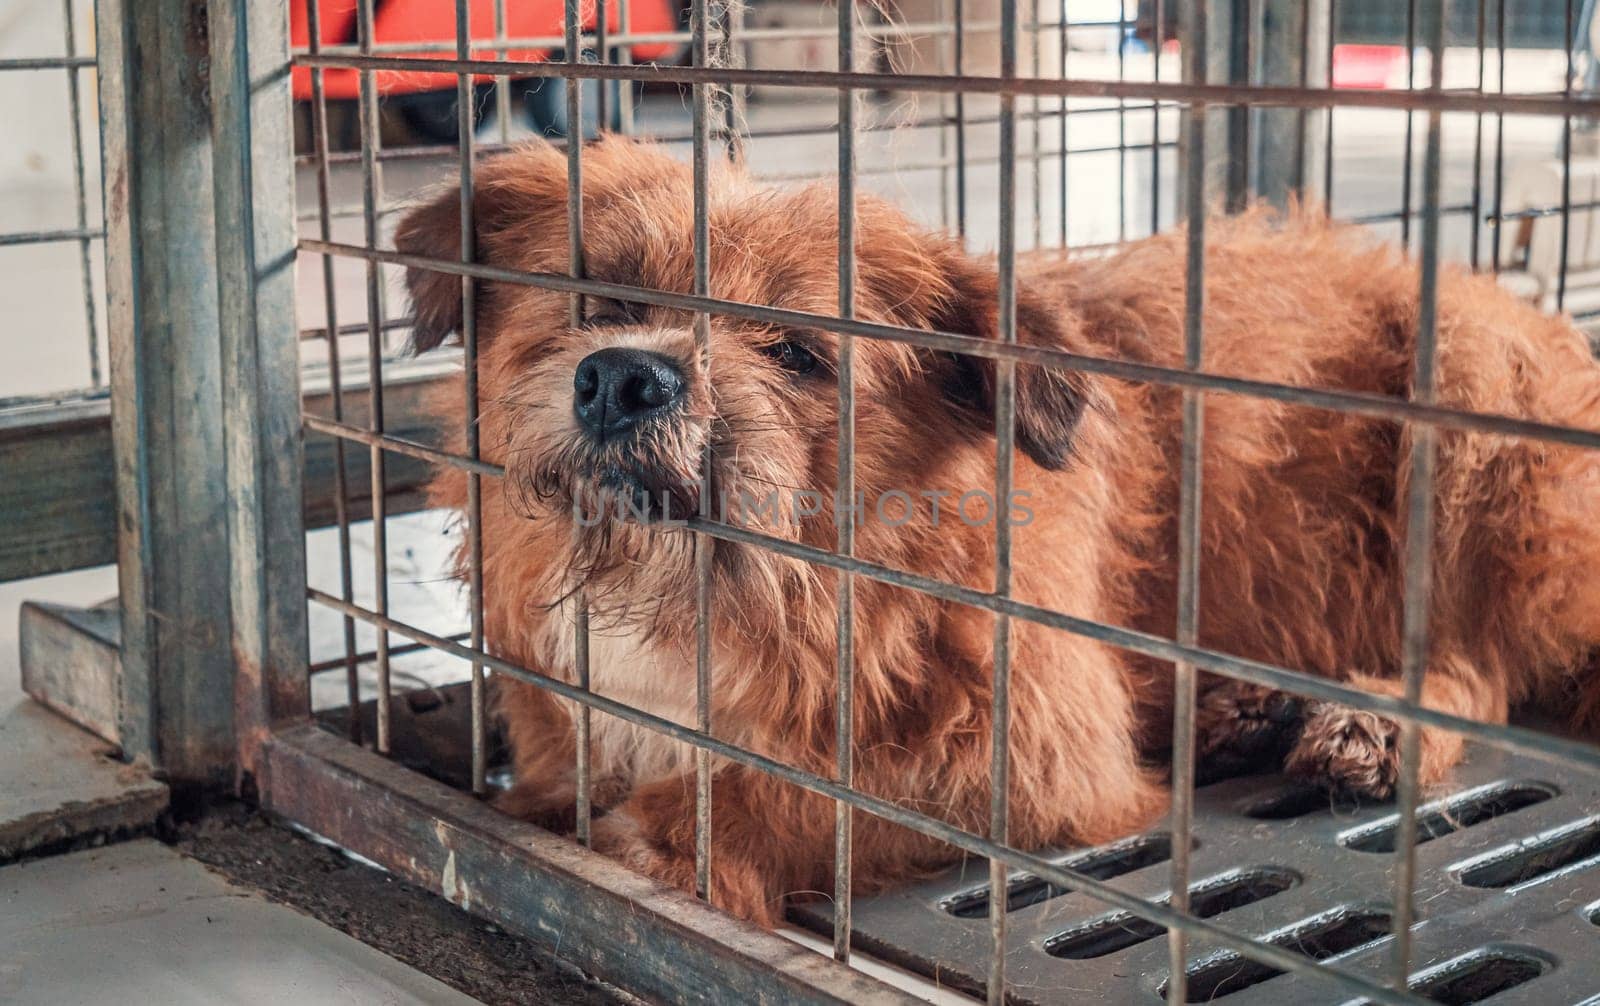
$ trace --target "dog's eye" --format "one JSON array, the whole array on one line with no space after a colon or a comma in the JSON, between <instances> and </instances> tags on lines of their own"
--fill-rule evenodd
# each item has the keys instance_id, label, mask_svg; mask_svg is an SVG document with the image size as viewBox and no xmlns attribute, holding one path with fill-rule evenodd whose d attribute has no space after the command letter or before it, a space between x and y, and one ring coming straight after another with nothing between
<instances>
[{"instance_id":1,"label":"dog's eye","mask_svg":"<svg viewBox=\"0 0 1600 1006\"><path fill-rule=\"evenodd\" d=\"M631 306L623 303L595 298L586 298L586 316L583 322L583 328L623 327L639 323L636 312Z\"/></svg>"},{"instance_id":2,"label":"dog's eye","mask_svg":"<svg viewBox=\"0 0 1600 1006\"><path fill-rule=\"evenodd\" d=\"M760 351L773 360L783 369L796 374L808 374L816 370L819 364L817 357L808 349L800 343L790 340L784 340L764 345Z\"/></svg>"}]
</instances>

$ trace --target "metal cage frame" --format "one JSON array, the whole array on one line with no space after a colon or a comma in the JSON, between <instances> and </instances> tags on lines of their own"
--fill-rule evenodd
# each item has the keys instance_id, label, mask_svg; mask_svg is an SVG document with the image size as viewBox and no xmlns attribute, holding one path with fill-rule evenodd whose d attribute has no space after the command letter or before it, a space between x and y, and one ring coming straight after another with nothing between
<instances>
[{"instance_id":1,"label":"metal cage frame","mask_svg":"<svg viewBox=\"0 0 1600 1006\"><path fill-rule=\"evenodd\" d=\"M1406 552L1403 696L1389 697L1197 645L1202 417L1207 394L1245 395L1411 424L1408 541L1430 543L1435 432L1442 427L1600 448L1600 432L1438 406L1433 389L1441 215L1470 214L1475 265L1484 206L1441 206L1442 115L1476 115L1481 180L1483 116L1557 116L1565 124L1563 232L1571 212L1572 120L1600 115L1600 98L1574 92L1511 94L1483 87L1483 0L1479 0L1479 88L1444 89L1444 17L1431 18L1431 80L1405 92L1333 90L1312 41L1333 6L1308 5L1274 80L1252 70L1226 14L1273 0L1182 4L1183 81L1018 76L1021 29L1017 0L1001 0L999 74L962 71L962 0L954 0L955 73L906 75L856 67L857 36L900 30L864 22L856 0L839 0L837 70L746 69L729 58L739 20L718 0L692 0L688 67L632 65L629 44L670 37L630 35L625 0L620 34L607 35L606 0L593 0L600 30L586 37L579 0L567 0L564 36L563 62L509 60L502 0L492 44L473 42L467 0L455 0L457 36L451 53L394 55L373 43L373 0L358 0L359 44L323 46L313 1L310 51L290 52L285 6L234 0L97 0L115 487L122 632L113 707L75 713L178 781L253 791L265 807L513 929L561 942L581 964L633 991L670 1000L859 1002L898 999L900 991L721 914L391 762L393 637L470 663L473 792L486 792L486 671L529 683L577 704L578 842L588 842L588 726L594 710L663 733L696 749L698 893L709 886L711 757L751 767L836 802L835 960L850 959L852 814L868 813L989 859L993 946L988 1001L1006 1001L1005 886L1013 868L1086 893L1169 931L1168 1002L1184 1003L1191 934L1273 968L1322 976L1331 988L1378 1003L1412 1003L1419 732L1425 726L1595 772L1600 748L1523 727L1485 724L1422 707L1431 549ZM871 563L854 555L855 515L846 516L832 551L782 540L701 516L688 520L695 536L773 550L839 572L837 771L825 778L715 738L710 720L710 549L698 549L697 723L686 727L589 691L586 620L574 637L579 680L570 684L506 662L484 647L480 493L503 473L477 449L475 280L529 285L570 295L574 317L590 294L691 311L704 360L712 314L815 328L839 337L839 490L854 494L853 342L884 339L997 361L997 499L1010 497L1016 364L1077 370L1180 388L1183 403L1178 628L1170 639L1024 604L1010 597L1010 514L997 513L995 590L979 591ZM472 102L473 76L493 77L504 98L510 77L673 83L693 92L694 289L685 295L596 281L583 275L582 143L568 143L570 268L565 275L514 272L475 261L471 186L479 145L470 116L460 116L461 260L425 259L379 247L383 160L414 155L380 146L377 73L387 69L455 74L460 107ZM1376 712L1402 723L1391 978L1379 985L1188 912L1197 670ZM1332 131L1331 109L1361 107L1419 114L1426 120L1419 202L1413 207L1409 145L1401 229L1418 231L1422 304L1413 395L1406 399L1226 377L1202 368L1206 211L1211 199L1316 184L1318 133ZM1059 120L1065 190L1067 99L1087 97L1149 110L1156 126L1147 144L1118 143L1119 159L1179 148L1188 260L1184 366L1176 369L1018 344L1014 309L1019 125ZM1172 663L1176 685L1171 903L1158 903L1006 843L1009 623L1023 619ZM857 95L878 89L950 96L935 124L954 144L956 221L965 230L967 95L999 96L999 340L865 322L854 316ZM994 613L993 804L987 834L972 833L852 788L853 581L862 577ZM817 315L710 297L707 174L718 147L741 142L728 91L764 83L838 94L838 135L838 314ZM381 302L381 266L427 268L462 280L466 453L450 454L386 408L385 334L398 327ZM470 481L466 531L472 623L465 636L443 636L393 618L388 610L385 529L390 506L422 481L416 466L397 479L398 460L459 467ZM355 710L357 664L374 660L379 677L374 751L311 725L306 600L344 617L345 656L314 668L346 671ZM363 243L333 241L330 166L345 156L330 152L322 74L334 68L359 72ZM318 237L298 238L290 96L291 71L309 70L315 91L313 135ZM1258 111L1292 117L1296 154L1291 178L1277 157L1259 157L1254 180L1233 155ZM307 588L305 528L329 522L341 529L341 593ZM353 600L349 525L370 513L375 535L377 601L369 608ZM321 258L327 317L322 328L297 330L293 270L300 255ZM336 258L365 265L366 322L340 327L331 279ZM330 387L308 406L299 364L302 340L327 340ZM364 391L342 382L338 335L365 334L371 367ZM363 447L374 493L360 501L348 466ZM378 630L375 653L356 653L356 623ZM1183 136L1162 139L1161 110L1181 112ZM568 122L583 122L583 89L567 87ZM1573 65L1576 0L1567 0L1568 67ZM1320 184L1332 193L1331 145L1323 143ZM1501 218L1498 149L1493 220ZM56 699L71 708L70 688L55 681ZM83 226L58 238L91 241Z\"/></svg>"}]
</instances>

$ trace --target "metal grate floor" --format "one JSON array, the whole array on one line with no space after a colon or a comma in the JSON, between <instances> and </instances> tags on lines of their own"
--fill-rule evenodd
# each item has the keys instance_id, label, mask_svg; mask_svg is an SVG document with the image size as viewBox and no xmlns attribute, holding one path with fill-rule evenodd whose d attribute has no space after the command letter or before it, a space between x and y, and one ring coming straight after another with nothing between
<instances>
[{"instance_id":1,"label":"metal grate floor","mask_svg":"<svg viewBox=\"0 0 1600 1006\"><path fill-rule=\"evenodd\" d=\"M1475 749L1449 785L1429 794L1420 813L1413 992L1444 1004L1600 1004L1600 780L1508 753ZM1381 982L1387 973L1395 815L1392 805L1339 805L1323 794L1267 775L1226 780L1197 790L1191 878L1191 909L1238 933L1266 939L1348 972ZM1007 974L1014 1003L1158 1003L1164 995L1168 952L1162 928L1078 894L1017 873L1011 882ZM986 861L971 860L926 883L854 903L854 946L958 990L982 994L990 955ZM1278 972L1191 937L1189 1001L1252 1004L1348 1003L1351 997L1322 979ZM1063 853L1055 858L1145 898L1161 898L1168 892L1170 836L1159 829L1106 846ZM831 906L817 901L797 906L796 923L831 933Z\"/></svg>"}]
</instances>

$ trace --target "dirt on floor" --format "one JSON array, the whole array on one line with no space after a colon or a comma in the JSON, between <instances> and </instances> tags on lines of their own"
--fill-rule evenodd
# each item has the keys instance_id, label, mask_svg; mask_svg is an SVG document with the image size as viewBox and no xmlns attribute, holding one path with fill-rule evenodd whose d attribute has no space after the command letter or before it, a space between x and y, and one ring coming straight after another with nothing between
<instances>
[{"instance_id":1,"label":"dirt on floor","mask_svg":"<svg viewBox=\"0 0 1600 1006\"><path fill-rule=\"evenodd\" d=\"M289 905L487 1004L603 1004L636 1003L635 999L585 975L544 948L463 911L443 899L282 826L242 804L230 803L208 807L197 819L172 826L165 836L172 844L236 884L257 890L270 899Z\"/></svg>"}]
</instances>

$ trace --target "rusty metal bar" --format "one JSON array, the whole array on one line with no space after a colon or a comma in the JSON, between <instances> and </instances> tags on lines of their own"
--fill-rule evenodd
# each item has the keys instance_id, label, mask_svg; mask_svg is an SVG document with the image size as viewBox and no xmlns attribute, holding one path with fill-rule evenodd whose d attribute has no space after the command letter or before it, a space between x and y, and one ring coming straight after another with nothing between
<instances>
[{"instance_id":1,"label":"rusty metal bar","mask_svg":"<svg viewBox=\"0 0 1600 1006\"><path fill-rule=\"evenodd\" d=\"M376 157L380 143L380 115L373 68L360 70L358 99L362 173L363 217L363 240L367 248L376 249L379 242L377 210L380 203L381 167ZM383 314L382 277L377 260L367 259L366 278L367 359L369 372L369 431L379 437L385 433L383 383ZM380 444L370 446L370 458L375 590L377 611L388 612L387 512L384 494L386 457ZM392 698L387 634L379 631L377 646L376 742L378 753L387 754L390 749ZM362 53L370 52L373 44L374 0L357 0L358 39Z\"/></svg>"},{"instance_id":2,"label":"rusty metal bar","mask_svg":"<svg viewBox=\"0 0 1600 1006\"><path fill-rule=\"evenodd\" d=\"M1403 566L1402 687L1405 706L1419 707L1430 657L1430 604L1433 574L1436 429L1425 425L1411 427ZM1414 352L1411 398L1429 405L1435 400L1438 344L1439 212L1442 160L1441 115L1435 110L1428 115L1424 163L1419 314ZM1408 988L1415 914L1414 892L1416 872L1417 807L1420 797L1421 730L1415 720L1401 720L1399 738L1400 769L1397 784L1398 829L1395 844L1393 973L1390 982L1396 990ZM1442 90L1445 37L1445 0L1436 0L1431 49L1431 90Z\"/></svg>"},{"instance_id":3,"label":"rusty metal bar","mask_svg":"<svg viewBox=\"0 0 1600 1006\"><path fill-rule=\"evenodd\" d=\"M0 247L73 241L85 242L97 239L103 239L106 235L104 230L80 226L76 228L14 232L0 234Z\"/></svg>"},{"instance_id":4,"label":"rusty metal bar","mask_svg":"<svg viewBox=\"0 0 1600 1006\"><path fill-rule=\"evenodd\" d=\"M494 77L497 125L501 146L509 146L511 119L513 111L510 77L504 73ZM494 55L497 60L509 59L510 42L507 35L506 0L494 0L493 10L494 24Z\"/></svg>"},{"instance_id":5,"label":"rusty metal bar","mask_svg":"<svg viewBox=\"0 0 1600 1006\"><path fill-rule=\"evenodd\" d=\"M278 733L266 746L271 785L263 794L265 807L344 847L375 861L402 878L521 935L551 945L581 968L650 1002L742 1005L775 1002L851 1006L868 1002L912 1006L922 1001L772 933L760 932L684 894L644 878L613 861L499 812L441 783L420 776L313 726Z\"/></svg>"},{"instance_id":6,"label":"rusty metal bar","mask_svg":"<svg viewBox=\"0 0 1600 1006\"><path fill-rule=\"evenodd\" d=\"M995 554L993 595L1000 600L1010 598L1013 566L1011 508L1014 480L1016 410L1015 361L1001 360L995 363L994 419L996 438ZM998 207L998 341L1005 346L1017 344L1016 271L1016 96L1002 93L1000 100ZM993 631L989 840L1003 846L1009 842L1011 623L1007 614L996 613ZM1005 862L989 860L991 962L986 986L989 1006L1003 1006L1006 1000L1006 943L1009 877ZM1001 0L1000 72L1003 79L1015 79L1017 71L1016 0ZM1119 177L1119 200L1127 179Z\"/></svg>"},{"instance_id":7,"label":"rusty metal bar","mask_svg":"<svg viewBox=\"0 0 1600 1006\"><path fill-rule=\"evenodd\" d=\"M1188 387L1182 391L1182 420L1178 526L1178 561L1176 642L1192 648L1198 643L1203 474L1204 392ZM1190 105L1186 119L1185 171L1187 186L1185 201L1187 216L1184 332L1184 367L1190 372L1202 371L1205 297L1205 238L1207 213L1207 105ZM1173 834L1169 904L1177 911L1188 912L1195 774L1195 726L1196 684L1194 663L1180 660L1174 664L1171 830ZM1206 80L1208 69L1207 12L1205 4L1196 4L1184 21L1186 33L1183 43L1186 80ZM1177 1006L1188 1002L1187 934L1176 928L1169 930L1169 975L1166 991L1168 1003Z\"/></svg>"},{"instance_id":8,"label":"rusty metal bar","mask_svg":"<svg viewBox=\"0 0 1600 1006\"><path fill-rule=\"evenodd\" d=\"M1570 114L1562 118L1562 202L1559 258L1556 298L1556 309L1558 313L1565 309L1570 253L1572 191L1572 161L1573 119ZM1563 93L1568 100L1572 98L1575 73L1575 0L1566 0L1564 41L1565 53L1565 67Z\"/></svg>"},{"instance_id":9,"label":"rusty metal bar","mask_svg":"<svg viewBox=\"0 0 1600 1006\"><path fill-rule=\"evenodd\" d=\"M579 41L582 25L581 0L564 0L563 18L566 41L565 61L560 64L565 80L566 114L568 138L579 141L567 143L567 206L568 273L571 277L582 278L586 272L583 235L582 162L583 109L582 88L575 74L583 59ZM590 707L580 704L575 710L576 784L576 837L585 847L591 843L592 791L590 738L592 722ZM586 593L580 590L573 596L576 607L574 625L574 670L579 686L586 691L590 686L590 627ZM581 327L584 315L584 294L575 290L569 298L569 326L574 329Z\"/></svg>"},{"instance_id":10,"label":"rusty metal bar","mask_svg":"<svg viewBox=\"0 0 1600 1006\"><path fill-rule=\"evenodd\" d=\"M690 311L702 311L796 327L808 327L991 359L1010 359L1019 363L1084 371L1122 379L1242 395L1382 419L1426 423L1446 428L1498 434L1600 449L1600 432L1487 413L1477 413L1376 394L1304 387L1214 374L1077 353L1026 344L1009 345L955 333L909 328L686 294L679 294L546 273L533 273L480 265L468 267L458 262L302 238L301 249L457 274L464 271L478 278L565 292L580 290L589 294Z\"/></svg>"},{"instance_id":11,"label":"rusty metal bar","mask_svg":"<svg viewBox=\"0 0 1600 1006\"><path fill-rule=\"evenodd\" d=\"M148 758L177 780L224 787L233 785L235 754L228 541L227 451L223 414L210 114L207 101L204 9L186 0L102 0L95 6L103 173L107 183L106 271L117 507L119 592L122 609L121 739L129 758Z\"/></svg>"},{"instance_id":12,"label":"rusty metal bar","mask_svg":"<svg viewBox=\"0 0 1600 1006\"><path fill-rule=\"evenodd\" d=\"M956 34L956 29L947 22L898 21L858 26L860 37L877 40L904 37L940 37ZM837 36L834 28L794 26L757 29L740 29L739 37L750 41L775 40L827 39ZM607 33L607 43L614 47L654 44L693 44L693 31ZM454 54L454 42L416 41L382 43L372 47L371 54L388 57L404 57L430 53ZM542 36L496 37L491 44L477 43L472 48L473 53L511 48L525 49L556 48L566 45L567 36ZM1095 21L1071 21L1072 28L1115 28L1124 23L1112 18ZM1027 30L1068 27L1069 21L1021 21L1021 27ZM966 28L973 31L997 31L1001 26L999 20L967 23ZM354 54L361 50L348 44L324 47L329 54ZM599 43L599 32L580 33L580 43L586 46ZM306 55L308 50L296 49L294 55Z\"/></svg>"},{"instance_id":13,"label":"rusty metal bar","mask_svg":"<svg viewBox=\"0 0 1600 1006\"><path fill-rule=\"evenodd\" d=\"M457 106L459 159L460 253L462 263L471 264L476 259L474 213L474 153L475 125L473 84L470 76L457 76ZM464 360L464 441L468 457L480 458L478 347L476 281L464 274L460 279L462 306L461 336ZM481 476L467 472L466 548L471 649L480 652L484 647L484 593ZM471 791L480 796L486 794L488 716L486 684L483 663L474 660L470 670ZM455 0L457 58L467 58L470 47L470 5L468 0Z\"/></svg>"},{"instance_id":14,"label":"rusty metal bar","mask_svg":"<svg viewBox=\"0 0 1600 1006\"><path fill-rule=\"evenodd\" d=\"M1600 97L1564 97L1560 92L1484 96L1471 91L1387 91L1234 84L1168 83L1108 80L906 74L733 68L598 65L511 61L425 59L327 54L296 57L296 66L489 75L500 71L541 78L572 76L584 79L621 80L682 84L757 85L835 90L841 87L898 92L947 92L962 94L1060 95L1186 103L1202 102L1220 107L1245 106L1300 108L1345 107L1445 113L1505 112L1510 115L1557 117L1600 114Z\"/></svg>"},{"instance_id":15,"label":"rusty metal bar","mask_svg":"<svg viewBox=\"0 0 1600 1006\"><path fill-rule=\"evenodd\" d=\"M693 258L693 290L697 296L708 297L710 289L709 181L711 84L702 81L692 86ZM696 581L696 726L704 733L711 733L713 666L711 634L711 584L714 541L703 534L695 537ZM711 899L712 811L712 776L709 752L695 750L695 893L704 900ZM691 7L692 61L697 69L710 67L708 0L693 0ZM702 380L711 382L710 315L700 310L693 319L695 349ZM713 462L712 446L708 441L702 456L701 517L707 517L712 512L709 488Z\"/></svg>"},{"instance_id":16,"label":"rusty metal bar","mask_svg":"<svg viewBox=\"0 0 1600 1006\"><path fill-rule=\"evenodd\" d=\"M844 87L838 93L837 163L838 177L838 314L844 318L854 317L857 272L855 245L856 203L856 92ZM854 557L857 527L855 509L855 347L853 337L847 334L839 336L837 381L838 415L837 488L834 513L837 551L841 556ZM855 580L847 571L837 573L836 678L836 772L841 786L854 787L855 601ZM849 961L853 908L853 811L846 803L835 803L835 855L833 952L836 961ZM856 0L840 0L838 7L838 66L847 73L855 68Z\"/></svg>"},{"instance_id":17,"label":"rusty metal bar","mask_svg":"<svg viewBox=\"0 0 1600 1006\"><path fill-rule=\"evenodd\" d=\"M225 523L230 606L232 694L240 773L261 774L261 746L274 728L310 716L307 610L299 592L306 579L299 347L295 334L295 192L293 167L285 156L258 157L256 152L288 150L291 136L287 23L280 10L242 0L211 0L206 9L210 61L208 85L210 103L220 360L219 408L224 442ZM185 637L179 647L195 645Z\"/></svg>"},{"instance_id":18,"label":"rusty metal bar","mask_svg":"<svg viewBox=\"0 0 1600 1006\"><path fill-rule=\"evenodd\" d=\"M322 240L332 240L331 176L324 69L314 67L311 73L313 153L316 164L316 181L318 232ZM334 437L334 512L337 529L341 595L348 601L354 600L346 445L346 437ZM325 318L322 333L326 340L328 369L333 391L331 406L334 422L343 423L344 415L341 362L337 298L333 257L325 254L321 258ZM346 728L351 741L361 743L363 728L359 674L356 657L356 621L346 615L342 620L348 717ZM311 52L319 52L321 44L320 0L305 0ZM370 321L351 327L350 334L367 333Z\"/></svg>"},{"instance_id":19,"label":"rusty metal bar","mask_svg":"<svg viewBox=\"0 0 1600 1006\"><path fill-rule=\"evenodd\" d=\"M95 68L98 64L96 56L77 56L73 52L69 41L68 55L64 57L37 57L0 59L0 72L13 71L32 71L61 69L74 70L86 68Z\"/></svg>"},{"instance_id":20,"label":"rusty metal bar","mask_svg":"<svg viewBox=\"0 0 1600 1006\"><path fill-rule=\"evenodd\" d=\"M84 307L91 384L97 388L104 385L100 356L96 303L91 265L90 244L93 237L89 226L82 131L82 100L78 68L72 67L67 70L74 191L75 218L79 236L79 268ZM76 30L73 0L63 0L63 28L67 60L77 60Z\"/></svg>"}]
</instances>

